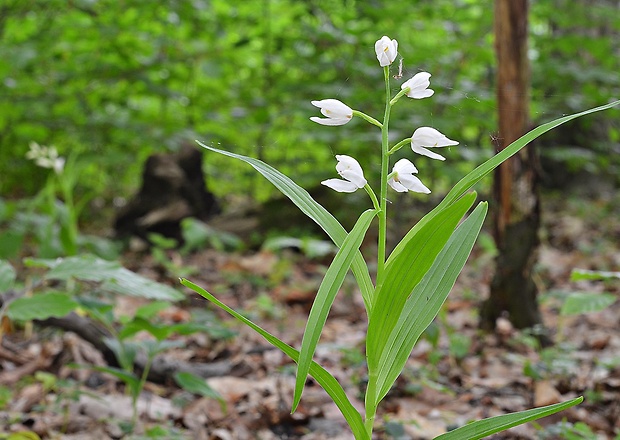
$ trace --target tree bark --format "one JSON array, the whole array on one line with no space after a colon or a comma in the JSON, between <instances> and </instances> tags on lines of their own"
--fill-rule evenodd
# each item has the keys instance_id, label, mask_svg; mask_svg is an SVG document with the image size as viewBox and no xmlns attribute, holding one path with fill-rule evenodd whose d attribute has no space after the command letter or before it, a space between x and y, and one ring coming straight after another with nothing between
<instances>
[{"instance_id":1,"label":"tree bark","mask_svg":"<svg viewBox=\"0 0 620 440\"><path fill-rule=\"evenodd\" d=\"M482 305L480 313L480 327L489 330L493 329L499 317L506 316L516 328L534 327L542 323L541 317L536 298L538 289L532 278L532 270L535 262L539 243L538 230L540 223L540 210L537 183L536 155L532 145L528 145L497 169L494 176L494 195L495 199L494 236L498 251L495 273L491 284L490 297ZM528 9L528 0L495 0L495 44L498 63L497 94L499 117L499 135L495 141L498 152L524 134L528 128L529 84L529 67L527 55Z\"/></svg>"}]
</instances>

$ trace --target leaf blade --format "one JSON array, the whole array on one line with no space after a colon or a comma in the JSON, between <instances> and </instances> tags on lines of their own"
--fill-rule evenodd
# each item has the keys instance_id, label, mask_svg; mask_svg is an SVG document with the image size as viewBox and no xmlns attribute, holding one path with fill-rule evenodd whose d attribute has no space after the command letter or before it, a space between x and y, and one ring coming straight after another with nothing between
<instances>
[{"instance_id":1,"label":"leaf blade","mask_svg":"<svg viewBox=\"0 0 620 440\"><path fill-rule=\"evenodd\" d=\"M513 142L501 151L474 169L459 181L446 196L438 206L442 208L450 204L497 167L503 162L515 154L533 140L537 138L560 125L577 118L596 112L609 109L620 104L619 100L613 102L577 113L556 119L541 125L533 129Z\"/></svg>"},{"instance_id":2,"label":"leaf blade","mask_svg":"<svg viewBox=\"0 0 620 440\"><path fill-rule=\"evenodd\" d=\"M343 243L329 267L321 283L311 309L302 340L298 364L295 389L292 409L293 413L300 402L302 392L319 339L330 309L349 269L353 259L357 253L364 237L373 219L377 215L377 210L367 210L361 215L353 228Z\"/></svg>"},{"instance_id":3,"label":"leaf blade","mask_svg":"<svg viewBox=\"0 0 620 440\"><path fill-rule=\"evenodd\" d=\"M310 373L332 398L334 402L340 410L354 434L356 439L365 440L370 440L365 428L360 414L350 402L345 393L342 387L334 377L321 366L315 362L311 363ZM299 352L295 349L223 303L206 290L186 279L182 278L181 283L231 315L254 330L296 362L299 360Z\"/></svg>"},{"instance_id":4,"label":"leaf blade","mask_svg":"<svg viewBox=\"0 0 620 440\"><path fill-rule=\"evenodd\" d=\"M425 275L415 288L406 302L398 321L387 340L386 347L381 356L378 368L376 405L383 399L401 372L415 344L423 332L433 320L447 298L470 254L487 214L488 206L486 202L481 202L465 221L459 225Z\"/></svg>"},{"instance_id":5,"label":"leaf blade","mask_svg":"<svg viewBox=\"0 0 620 440\"><path fill-rule=\"evenodd\" d=\"M403 239L401 243L411 235L416 233L418 229L431 220L440 212L452 204L466 193L466 192L496 168L503 162L515 154L533 140L556 127L576 118L596 112L605 110L620 105L620 99L611 103L553 120L547 123L540 125L513 142L501 151L477 167L462 178L449 192L440 203L430 212L421 219L416 225ZM388 258L388 262L395 257L401 252L402 248L399 243Z\"/></svg>"},{"instance_id":6,"label":"leaf blade","mask_svg":"<svg viewBox=\"0 0 620 440\"><path fill-rule=\"evenodd\" d=\"M449 432L436 437L434 440L460 440L464 439L473 440L477 440L495 433L503 431L527 422L551 415L580 403L584 400L582 396L569 401L543 407L532 409L510 414L506 414L473 422Z\"/></svg>"},{"instance_id":7,"label":"leaf blade","mask_svg":"<svg viewBox=\"0 0 620 440\"><path fill-rule=\"evenodd\" d=\"M398 244L401 250L396 257L388 259L385 272L384 281L377 287L375 295L375 305L369 321L367 341L367 357L370 374L374 375L377 370L377 365L386 342L401 313L407 298L429 268L446 243L461 219L473 203L476 197L476 193L471 193L456 201L452 206L441 211L430 221L418 228L414 234L407 234L405 239Z\"/></svg>"},{"instance_id":8,"label":"leaf blade","mask_svg":"<svg viewBox=\"0 0 620 440\"><path fill-rule=\"evenodd\" d=\"M199 141L195 141L202 147L214 152L243 161L251 166L261 174L286 196L305 214L321 227L335 244L340 247L347 236L347 232L333 215L311 197L309 193L284 174L267 164L257 159L210 147ZM372 308L372 304L374 288L366 263L361 254L357 253L352 264L352 269L362 294L368 315Z\"/></svg>"}]
</instances>

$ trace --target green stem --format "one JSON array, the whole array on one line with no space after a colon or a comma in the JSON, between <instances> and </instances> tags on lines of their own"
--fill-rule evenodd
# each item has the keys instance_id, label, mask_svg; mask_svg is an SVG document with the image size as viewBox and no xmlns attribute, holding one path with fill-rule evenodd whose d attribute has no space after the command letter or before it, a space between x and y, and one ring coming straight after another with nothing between
<instances>
[{"instance_id":1,"label":"green stem","mask_svg":"<svg viewBox=\"0 0 620 440\"><path fill-rule=\"evenodd\" d=\"M377 373L369 370L369 375L368 386L366 391L365 400L365 419L364 424L369 438L372 438L372 435L377 406L374 402L374 396L376 395L376 391Z\"/></svg>"},{"instance_id":2,"label":"green stem","mask_svg":"<svg viewBox=\"0 0 620 440\"><path fill-rule=\"evenodd\" d=\"M147 360L144 366L142 374L139 381L139 384L132 397L133 409L132 425L135 429L138 419L138 410L137 405L139 397L146 383L155 355L149 353L147 356Z\"/></svg>"},{"instance_id":3,"label":"green stem","mask_svg":"<svg viewBox=\"0 0 620 440\"><path fill-rule=\"evenodd\" d=\"M381 208L378 200L376 196L376 195L372 189L369 184L366 184L364 188L370 197L373 204L373 207L379 212Z\"/></svg>"},{"instance_id":4,"label":"green stem","mask_svg":"<svg viewBox=\"0 0 620 440\"><path fill-rule=\"evenodd\" d=\"M379 220L377 264L377 273L376 284L377 288L383 283L385 267L386 253L387 219L387 183L389 175L389 146L388 129L391 106L390 100L389 69L387 65L384 69L386 104L382 128L381 166L380 197L379 202L380 210L378 214ZM369 375L368 386L366 391L365 412L365 428L370 439L372 435L377 406L375 402L377 377L377 372L369 368ZM375 297L372 302L376 301Z\"/></svg>"},{"instance_id":5,"label":"green stem","mask_svg":"<svg viewBox=\"0 0 620 440\"><path fill-rule=\"evenodd\" d=\"M387 207L387 180L389 164L388 143L388 127L391 107L390 102L389 67L385 65L384 70L386 101L384 118L382 126L382 150L380 193L380 206L381 210L378 215L379 219L378 244L377 271L377 276L376 285L382 284L386 255Z\"/></svg>"},{"instance_id":6,"label":"green stem","mask_svg":"<svg viewBox=\"0 0 620 440\"><path fill-rule=\"evenodd\" d=\"M397 151L404 146L411 142L411 138L407 138L402 140L395 145L388 151L388 154L391 155Z\"/></svg>"},{"instance_id":7,"label":"green stem","mask_svg":"<svg viewBox=\"0 0 620 440\"><path fill-rule=\"evenodd\" d=\"M76 209L74 204L72 186L67 180L66 176L60 174L58 177L68 217L66 226L67 230L67 241L65 244L65 250L68 255L75 255L77 252L77 241L78 237L77 216Z\"/></svg>"},{"instance_id":8,"label":"green stem","mask_svg":"<svg viewBox=\"0 0 620 440\"><path fill-rule=\"evenodd\" d=\"M353 110L353 115L356 116L360 117L365 120L374 125L380 128L382 128L383 124L377 120L366 114L362 112L357 110Z\"/></svg>"},{"instance_id":9,"label":"green stem","mask_svg":"<svg viewBox=\"0 0 620 440\"><path fill-rule=\"evenodd\" d=\"M409 87L405 87L407 88L401 90L390 102L390 106L392 106L404 95L410 91L410 89Z\"/></svg>"}]
</instances>

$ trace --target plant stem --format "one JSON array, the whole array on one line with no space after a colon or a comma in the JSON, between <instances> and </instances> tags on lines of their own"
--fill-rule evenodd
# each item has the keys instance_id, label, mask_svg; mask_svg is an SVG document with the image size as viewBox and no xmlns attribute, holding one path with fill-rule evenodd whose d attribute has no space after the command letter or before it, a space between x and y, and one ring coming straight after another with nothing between
<instances>
[{"instance_id":1,"label":"plant stem","mask_svg":"<svg viewBox=\"0 0 620 440\"><path fill-rule=\"evenodd\" d=\"M376 389L377 375L376 371L372 372L369 368L369 376L368 385L365 396L365 418L364 425L369 438L372 438L372 435L377 406L374 402L374 397L376 394Z\"/></svg>"},{"instance_id":2,"label":"plant stem","mask_svg":"<svg viewBox=\"0 0 620 440\"><path fill-rule=\"evenodd\" d=\"M407 138L403 140L402 140L399 142L388 151L388 154L391 155L397 151L404 146L411 142L411 138Z\"/></svg>"},{"instance_id":3,"label":"plant stem","mask_svg":"<svg viewBox=\"0 0 620 440\"><path fill-rule=\"evenodd\" d=\"M381 210L378 215L379 219L378 244L377 269L377 276L376 285L378 286L382 283L386 256L387 206L387 181L389 164L388 141L388 128L391 105L390 106L389 66L385 66L384 71L386 100L386 104L383 123L381 128L382 130L382 146L381 150L382 156L381 162L380 205Z\"/></svg>"},{"instance_id":4,"label":"plant stem","mask_svg":"<svg viewBox=\"0 0 620 440\"><path fill-rule=\"evenodd\" d=\"M69 255L75 255L77 252L77 239L78 233L76 208L74 204L72 186L68 181L66 176L60 175L58 177L60 184L65 206L67 210L67 222L66 226L67 230L67 239L64 244L65 252Z\"/></svg>"},{"instance_id":5,"label":"plant stem","mask_svg":"<svg viewBox=\"0 0 620 440\"><path fill-rule=\"evenodd\" d=\"M380 128L382 128L382 124L378 121L370 116L360 111L354 110L353 111L353 115L356 116L360 117L370 123Z\"/></svg>"},{"instance_id":6,"label":"plant stem","mask_svg":"<svg viewBox=\"0 0 620 440\"><path fill-rule=\"evenodd\" d=\"M388 129L391 106L390 98L389 71L389 66L385 66L384 69L386 104L383 122L381 126L382 134L381 161L380 200L379 199L380 210L378 214L379 220L378 243L376 291L379 291L379 286L383 283L386 257L387 215L387 183L389 175L389 146ZM369 376L368 385L365 398L365 429L371 439L376 412L377 406L375 400L376 392L377 372L369 367ZM375 297L372 302L376 301Z\"/></svg>"}]
</instances>

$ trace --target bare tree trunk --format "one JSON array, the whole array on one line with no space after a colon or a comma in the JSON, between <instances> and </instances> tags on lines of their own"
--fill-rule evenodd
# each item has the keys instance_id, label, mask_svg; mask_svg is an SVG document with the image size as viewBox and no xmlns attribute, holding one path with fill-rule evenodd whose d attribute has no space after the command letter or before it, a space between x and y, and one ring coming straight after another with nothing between
<instances>
[{"instance_id":1,"label":"bare tree trunk","mask_svg":"<svg viewBox=\"0 0 620 440\"><path fill-rule=\"evenodd\" d=\"M532 327L542 322L536 298L537 288L531 277L539 243L538 230L540 223L540 209L537 189L536 158L533 147L529 145L512 158L500 166L494 175L495 217L495 239L499 254L496 260L496 270L492 281L489 299L482 304L480 315L480 326L485 329L494 329L497 318L505 316L518 328ZM499 135L496 141L496 147L499 151L524 134L528 127L528 113L529 99L528 92L529 68L527 54L528 0L495 0L495 41L498 63L497 96L499 112Z\"/></svg>"}]
</instances>

